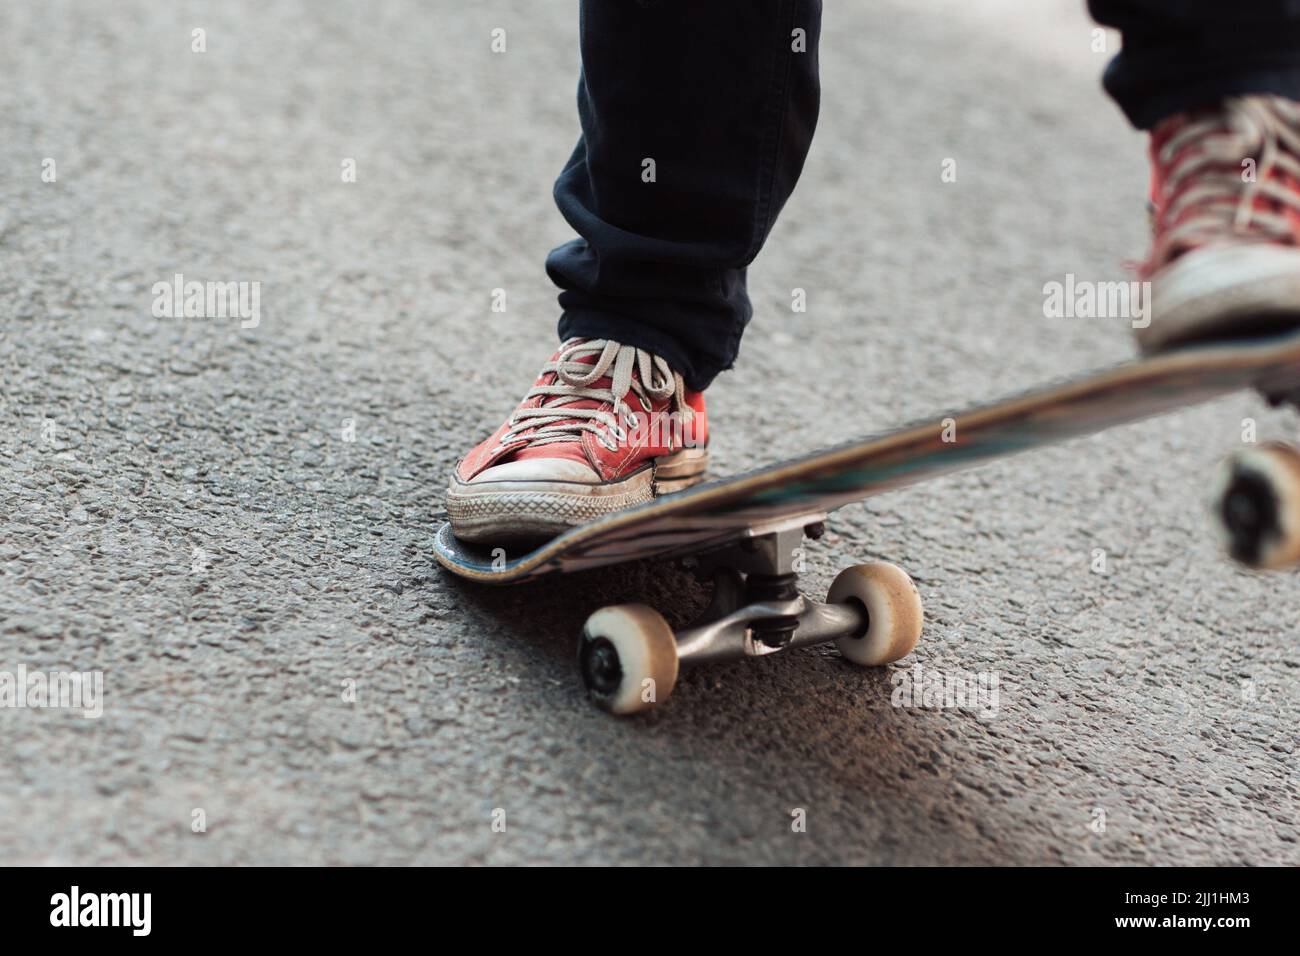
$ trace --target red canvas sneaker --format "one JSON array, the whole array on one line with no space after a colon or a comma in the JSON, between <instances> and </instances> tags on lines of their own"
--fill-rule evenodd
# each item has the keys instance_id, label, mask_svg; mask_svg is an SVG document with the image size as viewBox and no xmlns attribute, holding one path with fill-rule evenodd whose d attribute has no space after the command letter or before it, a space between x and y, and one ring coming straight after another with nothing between
<instances>
[{"instance_id":1,"label":"red canvas sneaker","mask_svg":"<svg viewBox=\"0 0 1300 956\"><path fill-rule=\"evenodd\" d=\"M508 420L455 467L447 493L447 509L454 534L467 541L501 543L554 536L571 527L701 481L707 464L707 422L703 394L686 390L681 376L650 352L610 340L573 339L565 342L546 364L535 383Z\"/></svg>"},{"instance_id":2,"label":"red canvas sneaker","mask_svg":"<svg viewBox=\"0 0 1300 956\"><path fill-rule=\"evenodd\" d=\"M1146 353L1196 340L1266 334L1300 326L1300 103L1275 96L1228 98L1222 105L1169 118L1155 129L1152 140L1152 197L1155 239L1141 277L1150 281L1150 324L1136 333L1140 345Z\"/></svg>"}]
</instances>

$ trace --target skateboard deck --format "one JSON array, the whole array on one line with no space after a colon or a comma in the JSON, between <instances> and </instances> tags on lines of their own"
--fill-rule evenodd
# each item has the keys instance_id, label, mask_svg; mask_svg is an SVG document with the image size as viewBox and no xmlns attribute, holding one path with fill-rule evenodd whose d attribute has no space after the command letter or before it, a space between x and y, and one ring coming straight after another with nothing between
<instances>
[{"instance_id":1,"label":"skateboard deck","mask_svg":"<svg viewBox=\"0 0 1300 956\"><path fill-rule=\"evenodd\" d=\"M1279 336L1192 346L1025 391L999 401L948 414L690 488L580 526L522 553L463 543L443 524L436 536L434 550L437 562L461 577L494 584L525 582L551 573L577 571L636 560L709 552L774 530L814 522L843 505L1007 455L1090 434L1253 387L1275 401L1295 401L1300 390L1300 332Z\"/></svg>"}]
</instances>

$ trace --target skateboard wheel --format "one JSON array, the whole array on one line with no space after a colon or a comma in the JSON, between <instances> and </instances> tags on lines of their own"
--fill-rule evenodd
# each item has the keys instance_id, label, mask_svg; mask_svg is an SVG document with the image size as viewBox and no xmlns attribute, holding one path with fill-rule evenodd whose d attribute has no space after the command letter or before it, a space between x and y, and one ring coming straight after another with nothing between
<instances>
[{"instance_id":1,"label":"skateboard wheel","mask_svg":"<svg viewBox=\"0 0 1300 956\"><path fill-rule=\"evenodd\" d=\"M676 641L671 627L659 613L644 604L628 604L601 608L587 619L579 645L579 664L583 680L593 702L606 711L622 715L647 710L664 701L670 694L677 678L679 666Z\"/></svg>"},{"instance_id":2,"label":"skateboard wheel","mask_svg":"<svg viewBox=\"0 0 1300 956\"><path fill-rule=\"evenodd\" d=\"M1216 527L1230 555L1242 564L1258 569L1276 569L1300 563L1300 450L1281 443L1266 443L1258 447L1239 452L1227 460L1216 477L1213 493L1213 505Z\"/></svg>"},{"instance_id":3,"label":"skateboard wheel","mask_svg":"<svg viewBox=\"0 0 1300 956\"><path fill-rule=\"evenodd\" d=\"M868 619L865 631L837 639L836 645L842 655L852 662L862 666L878 666L896 661L907 655L915 646L920 636L923 623L923 610L919 593L907 573L897 566L881 561L846 568L836 577L828 593L827 602L832 604L854 602L866 609Z\"/></svg>"}]
</instances>

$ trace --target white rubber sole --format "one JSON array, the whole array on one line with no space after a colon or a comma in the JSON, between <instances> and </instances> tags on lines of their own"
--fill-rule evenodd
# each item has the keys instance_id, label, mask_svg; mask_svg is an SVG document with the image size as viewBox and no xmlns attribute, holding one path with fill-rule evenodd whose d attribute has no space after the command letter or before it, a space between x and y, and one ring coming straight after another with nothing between
<instances>
[{"instance_id":1,"label":"white rubber sole","mask_svg":"<svg viewBox=\"0 0 1300 956\"><path fill-rule=\"evenodd\" d=\"M1151 281L1151 325L1135 331L1140 348L1148 353L1186 342L1219 338L1266 334L1300 326L1300 247L1245 243L1197 249L1178 258Z\"/></svg>"},{"instance_id":2,"label":"white rubber sole","mask_svg":"<svg viewBox=\"0 0 1300 956\"><path fill-rule=\"evenodd\" d=\"M682 490L701 481L707 468L708 456L707 448L687 448L655 461L653 478L655 497Z\"/></svg>"},{"instance_id":3,"label":"white rubber sole","mask_svg":"<svg viewBox=\"0 0 1300 956\"><path fill-rule=\"evenodd\" d=\"M653 500L657 496L684 489L703 480L709 459L707 449L688 448L659 459L620 481L594 484L570 481L518 480L463 482L454 477L447 490L446 507L454 533L462 540L480 543L505 543L548 538L606 515Z\"/></svg>"}]
</instances>

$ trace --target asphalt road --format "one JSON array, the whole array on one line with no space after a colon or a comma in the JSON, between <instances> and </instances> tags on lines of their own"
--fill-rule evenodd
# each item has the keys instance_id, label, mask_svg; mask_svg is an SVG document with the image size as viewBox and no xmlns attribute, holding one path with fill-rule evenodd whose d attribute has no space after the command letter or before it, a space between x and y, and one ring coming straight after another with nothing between
<instances>
[{"instance_id":1,"label":"asphalt road","mask_svg":"<svg viewBox=\"0 0 1300 956\"><path fill-rule=\"evenodd\" d=\"M0 707L0 860L30 863L1297 863L1298 577L1246 574L1219 556L1202 509L1208 472L1254 418L1261 436L1296 435L1296 421L1245 395L846 507L808 554L807 588L820 593L842 565L883 557L913 572L930 615L912 664L946 676L997 675L997 708L893 707L891 673L856 670L827 648L687 673L662 712L621 722L588 707L572 667L574 639L584 617L605 602L645 600L683 622L704 596L679 572L650 564L503 591L462 585L437 570L429 552L447 469L506 414L552 346L555 305L541 259L568 235L549 190L575 139L575 2L149 3L5 3L0 22L0 516L0 669L103 671L103 715ZM726 473L1130 356L1123 320L1044 318L1042 286L1067 274L1113 282L1144 249L1144 144L1099 92L1102 63L1080 3L908 2L835 3L825 17L823 116L804 179L750 277L757 311L740 363L710 394L716 472ZM152 287L179 272L191 279L261 283L259 320L155 317ZM807 290L808 312L791 312L791 289ZM492 289L506 289L506 312L491 312ZM495 27L506 29L506 52L489 48Z\"/></svg>"}]
</instances>

